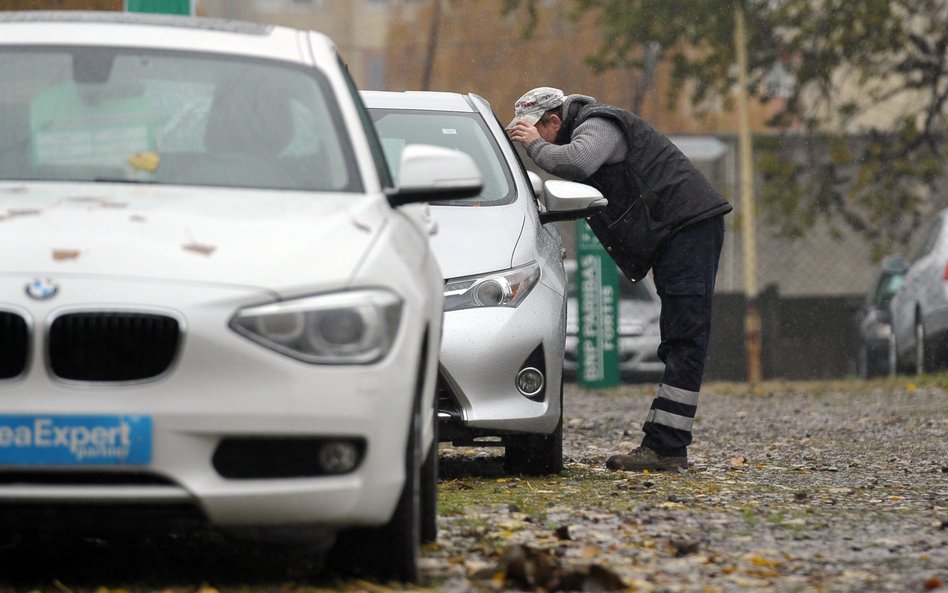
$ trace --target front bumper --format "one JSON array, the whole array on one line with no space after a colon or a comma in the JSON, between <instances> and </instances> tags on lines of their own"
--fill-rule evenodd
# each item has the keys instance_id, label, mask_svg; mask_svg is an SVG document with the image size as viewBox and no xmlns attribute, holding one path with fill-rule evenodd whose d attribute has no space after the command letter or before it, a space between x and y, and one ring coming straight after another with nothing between
<instances>
[{"instance_id":1,"label":"front bumper","mask_svg":"<svg viewBox=\"0 0 948 593\"><path fill-rule=\"evenodd\" d=\"M78 419L132 417L149 419L148 454L142 462L95 465L77 461L66 464L34 463L8 454L0 464L0 489L0 504L6 509L22 506L95 504L120 506L191 505L213 525L258 527L383 525L391 516L404 483L404 460L424 328L419 312L407 308L397 343L386 358L372 365L332 366L305 364L262 347L230 330L227 323L235 310L269 297L243 289L116 283L112 286L76 280L68 286L73 293L111 294L125 308L164 312L183 321L181 344L170 371L150 381L119 383L68 382L52 376L43 354L47 320L58 310L47 302L2 304L29 317L31 354L25 372L0 384L0 418L53 424L69 417ZM269 446L287 440L341 439L364 443L363 458L354 470L341 474L270 477L264 472L233 478L214 461L224 440L263 443L253 463L267 465L266 455L279 455L280 448ZM0 445L9 449L17 446L15 436L5 440L0 434ZM18 281L1 294L23 294Z\"/></svg>"},{"instance_id":2,"label":"front bumper","mask_svg":"<svg viewBox=\"0 0 948 593\"><path fill-rule=\"evenodd\" d=\"M441 410L442 421L480 434L529 433L550 434L559 422L561 405L560 398L565 330L565 313L562 297L540 284L518 308L490 307L452 311L445 314L441 354L441 371L439 383L439 398L451 400L454 410ZM542 348L544 387L541 394L531 399L517 390L516 378L537 348Z\"/></svg>"}]
</instances>

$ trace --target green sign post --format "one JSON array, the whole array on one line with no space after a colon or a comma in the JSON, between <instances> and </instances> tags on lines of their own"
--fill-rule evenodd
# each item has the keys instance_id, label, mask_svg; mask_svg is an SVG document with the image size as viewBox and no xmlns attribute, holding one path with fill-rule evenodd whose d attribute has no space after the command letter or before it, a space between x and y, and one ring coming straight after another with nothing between
<instances>
[{"instance_id":1,"label":"green sign post","mask_svg":"<svg viewBox=\"0 0 948 593\"><path fill-rule=\"evenodd\" d=\"M126 12L156 13L186 15L193 15L193 11L192 0L125 0Z\"/></svg>"},{"instance_id":2,"label":"green sign post","mask_svg":"<svg viewBox=\"0 0 948 593\"><path fill-rule=\"evenodd\" d=\"M577 242L577 289L579 310L578 381L581 386L594 388L611 387L619 384L618 354L619 280L617 267L585 221L577 220L576 232Z\"/></svg>"}]
</instances>

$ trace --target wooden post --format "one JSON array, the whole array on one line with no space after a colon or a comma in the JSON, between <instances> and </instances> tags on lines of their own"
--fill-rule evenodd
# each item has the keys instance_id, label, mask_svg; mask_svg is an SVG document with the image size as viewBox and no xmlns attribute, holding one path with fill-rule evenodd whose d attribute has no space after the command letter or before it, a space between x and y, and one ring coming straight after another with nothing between
<instances>
[{"instance_id":1,"label":"wooden post","mask_svg":"<svg viewBox=\"0 0 948 593\"><path fill-rule=\"evenodd\" d=\"M747 62L745 17L741 1L737 0L735 10L735 43L738 71L738 84L737 97L738 113L741 210L740 214L743 252L745 289L747 300L744 325L747 355L747 381L752 385L757 385L762 379L761 350L761 323L758 303L757 256L752 145L747 88L748 84L748 66Z\"/></svg>"}]
</instances>

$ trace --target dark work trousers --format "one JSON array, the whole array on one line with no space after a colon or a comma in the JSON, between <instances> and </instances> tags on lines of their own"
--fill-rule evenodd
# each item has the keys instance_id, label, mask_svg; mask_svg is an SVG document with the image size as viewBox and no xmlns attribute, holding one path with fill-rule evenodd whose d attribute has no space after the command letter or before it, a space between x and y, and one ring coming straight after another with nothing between
<instances>
[{"instance_id":1,"label":"dark work trousers","mask_svg":"<svg viewBox=\"0 0 948 593\"><path fill-rule=\"evenodd\" d=\"M661 341L657 354L665 364L664 374L643 426L645 434L642 444L664 455L686 455L686 447L692 442L692 425L696 412L709 344L713 292L724 235L724 223L722 215L686 227L674 235L652 270L654 282L661 301L660 327Z\"/></svg>"}]
</instances>

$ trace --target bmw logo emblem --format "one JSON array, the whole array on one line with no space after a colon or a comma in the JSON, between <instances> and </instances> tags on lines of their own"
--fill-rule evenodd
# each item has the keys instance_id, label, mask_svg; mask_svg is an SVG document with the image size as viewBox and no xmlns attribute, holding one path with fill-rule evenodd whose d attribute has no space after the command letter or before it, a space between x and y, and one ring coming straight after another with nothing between
<instances>
[{"instance_id":1,"label":"bmw logo emblem","mask_svg":"<svg viewBox=\"0 0 948 593\"><path fill-rule=\"evenodd\" d=\"M26 291L27 295L36 300L46 300L55 296L58 291L58 287L50 278L36 278L26 286Z\"/></svg>"}]
</instances>

